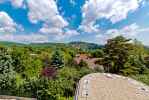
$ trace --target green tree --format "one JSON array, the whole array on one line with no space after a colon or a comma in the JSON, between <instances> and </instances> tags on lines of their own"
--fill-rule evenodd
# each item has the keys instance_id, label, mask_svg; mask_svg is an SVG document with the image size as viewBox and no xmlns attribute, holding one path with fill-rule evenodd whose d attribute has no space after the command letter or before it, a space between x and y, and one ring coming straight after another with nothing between
<instances>
[{"instance_id":1,"label":"green tree","mask_svg":"<svg viewBox=\"0 0 149 100\"><path fill-rule=\"evenodd\" d=\"M121 36L118 36L118 37L111 39L110 38L105 46L104 53L105 53L104 60L104 64L106 68L105 71L111 72L114 73L120 73L121 70L124 69L124 66L127 61L129 56L129 52L132 48L132 46L129 42L130 40L125 38Z\"/></svg>"},{"instance_id":2,"label":"green tree","mask_svg":"<svg viewBox=\"0 0 149 100\"><path fill-rule=\"evenodd\" d=\"M61 81L60 82L60 85L63 91L63 96L67 98L68 98L74 95L75 87L76 83L75 85L76 81L78 81L80 77L80 76L78 71L74 68L66 67L64 67L58 71L57 80Z\"/></svg>"},{"instance_id":3,"label":"green tree","mask_svg":"<svg viewBox=\"0 0 149 100\"><path fill-rule=\"evenodd\" d=\"M125 75L132 75L139 74L143 74L146 69L146 68L142 61L140 57L138 57L135 55L131 55L128 59L128 60L124 65L124 67L125 68L121 69L121 73Z\"/></svg>"},{"instance_id":4,"label":"green tree","mask_svg":"<svg viewBox=\"0 0 149 100\"><path fill-rule=\"evenodd\" d=\"M78 70L72 67L64 67L58 71L58 73L57 78L69 80L76 80L80 78L79 72L77 71Z\"/></svg>"},{"instance_id":5,"label":"green tree","mask_svg":"<svg viewBox=\"0 0 149 100\"><path fill-rule=\"evenodd\" d=\"M32 77L37 76L41 73L39 73L41 70L43 66L43 64L41 60L35 55L32 56L31 54L33 54L27 49L29 48L19 47L14 47L11 53L11 54L13 61L13 65L15 69L14 70L18 73L24 78L30 78Z\"/></svg>"},{"instance_id":6,"label":"green tree","mask_svg":"<svg viewBox=\"0 0 149 100\"><path fill-rule=\"evenodd\" d=\"M84 67L88 67L88 64L83 60L81 60L79 64L78 63L79 68Z\"/></svg>"},{"instance_id":7,"label":"green tree","mask_svg":"<svg viewBox=\"0 0 149 100\"><path fill-rule=\"evenodd\" d=\"M20 86L17 91L17 95L19 96L23 96L37 98L39 100L59 100L58 98L63 95L62 84L61 86L61 81L55 80L50 80L47 78L41 77L39 78L35 78L27 80L21 85Z\"/></svg>"},{"instance_id":8,"label":"green tree","mask_svg":"<svg viewBox=\"0 0 149 100\"><path fill-rule=\"evenodd\" d=\"M95 50L92 50L91 55L91 57L96 58L98 58L103 57L104 53L103 54L103 50L99 49Z\"/></svg>"},{"instance_id":9,"label":"green tree","mask_svg":"<svg viewBox=\"0 0 149 100\"><path fill-rule=\"evenodd\" d=\"M29 63L29 56L30 58L29 51L28 50L22 47L13 47L11 55L12 55L13 63L14 68L15 66L15 71L19 73L23 73L28 65Z\"/></svg>"},{"instance_id":10,"label":"green tree","mask_svg":"<svg viewBox=\"0 0 149 100\"><path fill-rule=\"evenodd\" d=\"M8 49L4 48L0 48L0 94L4 94L2 93L7 94L11 94L12 92L15 88L15 73L14 68L12 64L12 59L8 51Z\"/></svg>"},{"instance_id":11,"label":"green tree","mask_svg":"<svg viewBox=\"0 0 149 100\"><path fill-rule=\"evenodd\" d=\"M124 75L141 74L143 74L147 68L145 65L145 61L144 58L146 54L146 52L143 45L141 44L142 43L136 40L133 41L135 42L131 45L133 45L133 49L129 52L129 56L127 61L124 66L124 69L121 70Z\"/></svg>"},{"instance_id":12,"label":"green tree","mask_svg":"<svg viewBox=\"0 0 149 100\"><path fill-rule=\"evenodd\" d=\"M64 62L63 57L60 53L60 52L56 50L53 54L51 60L51 66L58 68L62 68L64 66Z\"/></svg>"},{"instance_id":13,"label":"green tree","mask_svg":"<svg viewBox=\"0 0 149 100\"><path fill-rule=\"evenodd\" d=\"M59 100L60 97L63 96L64 92L62 83L65 83L61 80L49 80L46 78L40 78L40 80L38 82L37 92L37 96L38 100Z\"/></svg>"}]
</instances>

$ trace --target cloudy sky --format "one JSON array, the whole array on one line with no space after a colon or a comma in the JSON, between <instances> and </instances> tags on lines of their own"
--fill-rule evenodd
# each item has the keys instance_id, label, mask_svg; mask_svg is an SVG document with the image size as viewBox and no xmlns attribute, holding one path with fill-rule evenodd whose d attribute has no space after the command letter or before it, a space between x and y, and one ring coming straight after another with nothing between
<instances>
[{"instance_id":1,"label":"cloudy sky","mask_svg":"<svg viewBox=\"0 0 149 100\"><path fill-rule=\"evenodd\" d=\"M60 42L79 41L83 41L92 42L100 44L104 44L107 39L112 38L119 35L122 35L128 38L135 38L142 42L146 45L149 45L149 0L0 0L0 40L3 41L26 42L24 43L33 42Z\"/></svg>"}]
</instances>

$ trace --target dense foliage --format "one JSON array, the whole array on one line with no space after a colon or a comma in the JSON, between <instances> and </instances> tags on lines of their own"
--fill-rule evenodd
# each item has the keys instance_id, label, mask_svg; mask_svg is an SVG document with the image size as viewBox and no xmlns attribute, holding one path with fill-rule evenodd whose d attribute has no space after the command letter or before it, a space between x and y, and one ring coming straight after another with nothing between
<instances>
[{"instance_id":1,"label":"dense foliage","mask_svg":"<svg viewBox=\"0 0 149 100\"><path fill-rule=\"evenodd\" d=\"M15 88L15 73L14 68L12 64L12 59L9 53L8 54L8 50L4 48L0 48L0 93L6 92L9 93L14 90L11 88Z\"/></svg>"},{"instance_id":2,"label":"dense foliage","mask_svg":"<svg viewBox=\"0 0 149 100\"><path fill-rule=\"evenodd\" d=\"M135 39L134 43L130 43L130 40L125 38L121 36L119 36L113 39L108 40L107 44L105 46L104 51L105 55L103 60L103 64L105 67L105 71L113 73L121 74L125 75L138 74L142 74L147 70L147 66L145 65L145 61L144 59L147 54L143 45L137 41Z\"/></svg>"},{"instance_id":3,"label":"dense foliage","mask_svg":"<svg viewBox=\"0 0 149 100\"><path fill-rule=\"evenodd\" d=\"M92 72L92 70L87 67L86 63L75 64L74 60L73 60L76 54L77 53L75 48L71 47L69 48L64 46L64 45L56 47L37 47L33 46L21 45L21 47L19 43L19 46L5 46L0 48L0 94L3 95L10 95L27 97L31 97L36 98L40 100L73 100L76 85L80 78L87 74Z\"/></svg>"},{"instance_id":4,"label":"dense foliage","mask_svg":"<svg viewBox=\"0 0 149 100\"><path fill-rule=\"evenodd\" d=\"M131 49L131 44L127 42L129 42L130 41L121 36L118 37L117 37L113 39L108 40L107 44L105 45L104 54L105 52L104 60L104 64L106 67L106 71L114 73L120 73L121 70L124 69L125 64L127 61L129 56L129 52L132 48Z\"/></svg>"},{"instance_id":5,"label":"dense foliage","mask_svg":"<svg viewBox=\"0 0 149 100\"><path fill-rule=\"evenodd\" d=\"M149 49L142 45L139 41L135 40L132 42L130 42L130 40L125 38L121 36L118 36L118 37L111 39L110 38L105 46L104 51L104 56L102 62L102 63L104 66L106 72L117 73L115 74L120 74L132 77L149 85L149 53Z\"/></svg>"},{"instance_id":6,"label":"dense foliage","mask_svg":"<svg viewBox=\"0 0 149 100\"><path fill-rule=\"evenodd\" d=\"M81 42L74 42L66 44L53 43L37 44L31 44L27 45L11 43L7 43L8 45L5 43L1 43L6 46L0 46L0 95L11 95L29 97L37 98L39 100L73 100L73 95L74 97L76 85L80 78L87 74L95 72L107 72L119 74L133 77L133 78L141 81L149 85L149 49L145 47L139 42L136 39L133 43L129 41L131 40L125 38L120 36L108 40L104 47L99 46L94 44L89 44ZM74 60L77 54L83 54L81 53L89 55L89 59L99 59L95 63L100 66L93 69L89 68L87 61L81 60L78 64ZM82 46L86 48L84 50Z\"/></svg>"}]
</instances>

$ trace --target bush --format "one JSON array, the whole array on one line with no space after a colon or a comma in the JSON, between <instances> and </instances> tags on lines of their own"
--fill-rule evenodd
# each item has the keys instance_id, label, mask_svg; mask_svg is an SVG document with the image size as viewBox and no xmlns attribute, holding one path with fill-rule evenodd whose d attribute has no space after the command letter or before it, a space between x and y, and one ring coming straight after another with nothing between
<instances>
[{"instance_id":1,"label":"bush","mask_svg":"<svg viewBox=\"0 0 149 100\"><path fill-rule=\"evenodd\" d=\"M52 78L56 77L57 72L56 69L57 68L51 67L47 67L43 68L43 69L41 73L41 75L48 78L49 79L54 79Z\"/></svg>"},{"instance_id":2,"label":"bush","mask_svg":"<svg viewBox=\"0 0 149 100\"><path fill-rule=\"evenodd\" d=\"M95 50L92 50L91 53L91 57L95 58L99 58L103 57L104 53L103 50L99 49Z\"/></svg>"},{"instance_id":3,"label":"bush","mask_svg":"<svg viewBox=\"0 0 149 100\"><path fill-rule=\"evenodd\" d=\"M86 67L88 67L88 64L83 60L81 60L79 64L78 63L79 68Z\"/></svg>"},{"instance_id":4,"label":"bush","mask_svg":"<svg viewBox=\"0 0 149 100\"><path fill-rule=\"evenodd\" d=\"M0 94L12 94L15 87L16 87L15 82L16 82L15 79L16 81L15 77L16 73L15 74L14 68L12 64L12 59L8 51L8 49L4 48L0 48Z\"/></svg>"}]
</instances>

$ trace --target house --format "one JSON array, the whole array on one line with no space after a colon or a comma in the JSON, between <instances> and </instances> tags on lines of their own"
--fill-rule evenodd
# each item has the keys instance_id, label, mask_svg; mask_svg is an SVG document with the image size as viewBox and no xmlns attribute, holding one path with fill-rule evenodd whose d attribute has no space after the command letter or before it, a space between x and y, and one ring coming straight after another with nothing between
<instances>
[{"instance_id":1,"label":"house","mask_svg":"<svg viewBox=\"0 0 149 100\"><path fill-rule=\"evenodd\" d=\"M89 59L89 55L85 54L77 54L74 60L75 60L76 63L79 64L81 60L86 61L84 60Z\"/></svg>"},{"instance_id":2,"label":"house","mask_svg":"<svg viewBox=\"0 0 149 100\"><path fill-rule=\"evenodd\" d=\"M91 58L90 55L86 54L77 54L74 60L76 63L77 64L79 64L81 61L82 60L87 63L88 67L92 69L94 69L100 66L101 70L102 69L104 68L101 68L102 66L96 63L97 61L101 59L102 58Z\"/></svg>"}]
</instances>

